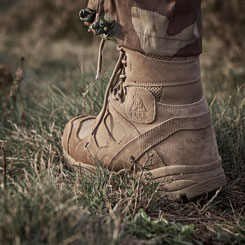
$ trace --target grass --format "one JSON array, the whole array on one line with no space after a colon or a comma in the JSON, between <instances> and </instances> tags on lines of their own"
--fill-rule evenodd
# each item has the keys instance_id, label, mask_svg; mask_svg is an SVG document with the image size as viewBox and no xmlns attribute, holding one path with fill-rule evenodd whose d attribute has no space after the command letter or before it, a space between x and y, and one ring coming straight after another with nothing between
<instances>
[{"instance_id":1,"label":"grass","mask_svg":"<svg viewBox=\"0 0 245 245\"><path fill-rule=\"evenodd\" d=\"M110 52L104 66L109 68L103 75L102 81L94 82L94 70L90 65L95 63L95 54L88 56L78 46L59 43L46 50L45 54L33 57L28 53L29 58L24 67L24 78L13 97L0 105L0 147L0 244L163 244L218 244L245 244L245 104L244 71L234 72L224 69L227 63L218 64L210 68L205 60L208 56L203 58L203 71L204 89L211 108L219 148L229 185L210 196L204 196L192 201L172 201L156 192L157 185L139 177L134 178L128 173L121 175L109 172L98 164L96 174L85 173L82 169L72 169L67 166L62 155L61 138L63 128L69 119L80 114L95 114L99 112L103 101L103 95L111 69ZM14 50L8 55L2 48L0 52L4 58L18 64L19 49ZM85 61L78 66L77 55L78 51L85 55L80 59ZM60 51L58 56L56 50Z\"/></svg>"}]
</instances>

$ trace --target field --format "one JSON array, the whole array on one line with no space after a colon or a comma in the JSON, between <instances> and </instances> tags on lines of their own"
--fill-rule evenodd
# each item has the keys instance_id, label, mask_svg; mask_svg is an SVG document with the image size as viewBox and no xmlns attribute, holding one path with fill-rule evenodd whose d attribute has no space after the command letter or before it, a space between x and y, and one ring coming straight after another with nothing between
<instances>
[{"instance_id":1,"label":"field","mask_svg":"<svg viewBox=\"0 0 245 245\"><path fill-rule=\"evenodd\" d=\"M243 22L242 17L237 16L237 21L226 25L227 29L216 33L210 27L215 27L216 14L205 7L207 14L204 23L204 51L201 58L203 85L211 110L219 148L228 182L227 186L215 193L192 200L171 201L157 191L157 185L140 178L134 178L128 173L120 175L106 171L98 164L96 174L86 174L80 169L71 169L65 162L62 154L61 139L63 129L67 121L73 117L83 114L96 114L100 111L106 86L118 54L115 50L115 45L111 43L106 44L102 79L95 82L98 39L81 36L74 38L74 34L62 29L54 34L51 29L45 32L46 38L41 38L40 32L45 24L37 20L35 26L25 30L11 22L12 32L0 29L0 64L11 64L14 75L14 82L4 86L0 87L0 213L0 244L164 244L198 245L203 244L245 244L245 75L244 43ZM234 41L227 33L232 32L236 37ZM81 32L85 34L85 29L81 26Z\"/></svg>"}]
</instances>

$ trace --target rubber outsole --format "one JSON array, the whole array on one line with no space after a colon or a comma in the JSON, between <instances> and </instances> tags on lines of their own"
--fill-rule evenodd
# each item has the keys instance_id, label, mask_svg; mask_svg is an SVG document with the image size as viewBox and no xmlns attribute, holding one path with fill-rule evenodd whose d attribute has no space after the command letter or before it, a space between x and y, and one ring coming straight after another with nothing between
<instances>
[{"instance_id":1,"label":"rubber outsole","mask_svg":"<svg viewBox=\"0 0 245 245\"><path fill-rule=\"evenodd\" d=\"M217 190L223 187L227 184L226 178L224 174L220 174L220 175L201 181L192 184L192 185L185 187L180 190L172 191L170 192L163 189L161 189L166 195L172 199L176 200L183 198L191 199Z\"/></svg>"}]
</instances>

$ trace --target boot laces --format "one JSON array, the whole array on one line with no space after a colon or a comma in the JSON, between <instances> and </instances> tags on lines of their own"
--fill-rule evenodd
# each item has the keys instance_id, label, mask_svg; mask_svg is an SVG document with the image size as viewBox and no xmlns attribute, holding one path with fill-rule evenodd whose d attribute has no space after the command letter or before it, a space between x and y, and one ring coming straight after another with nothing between
<instances>
[{"instance_id":1,"label":"boot laces","mask_svg":"<svg viewBox=\"0 0 245 245\"><path fill-rule=\"evenodd\" d=\"M118 70L119 74L117 78L115 78L116 84L113 86L112 93L113 98L123 103L125 99L126 91L125 86L124 88L123 84L126 79L126 74L125 70L127 62L126 59L126 57L125 54L121 61L122 65L122 67Z\"/></svg>"},{"instance_id":2,"label":"boot laces","mask_svg":"<svg viewBox=\"0 0 245 245\"><path fill-rule=\"evenodd\" d=\"M113 98L121 102L121 103L125 100L126 90L123 86L123 84L126 79L126 75L125 68L127 63L126 58L125 52L122 47L117 46L117 50L119 51L119 57L111 76L105 93L103 106L102 107L101 113L98 115L97 122L91 134L95 137L97 131L104 118L105 114L108 110L108 103L110 94L112 94ZM99 50L97 69L96 80L99 79L101 72L102 68L103 52L105 41L106 40L102 39ZM109 135L111 135L109 131L106 126L107 132L108 130Z\"/></svg>"}]
</instances>

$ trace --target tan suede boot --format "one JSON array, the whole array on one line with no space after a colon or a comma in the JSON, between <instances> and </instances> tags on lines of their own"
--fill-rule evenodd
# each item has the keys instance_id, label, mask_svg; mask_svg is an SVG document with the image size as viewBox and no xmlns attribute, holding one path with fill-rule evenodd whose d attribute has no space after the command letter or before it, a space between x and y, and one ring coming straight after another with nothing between
<instances>
[{"instance_id":1,"label":"tan suede boot","mask_svg":"<svg viewBox=\"0 0 245 245\"><path fill-rule=\"evenodd\" d=\"M218 151L207 102L203 95L200 77L200 70L199 57L177 58L168 60L147 56L131 50L120 48L120 57L108 86L105 97L104 105L98 117L90 116L82 116L71 120L66 126L62 140L65 158L72 165L78 165L88 168L94 168L97 160L105 167L115 171L125 169L131 169L136 166L140 170L143 166L146 173L150 173L151 178L162 183L161 188L168 196L175 199L184 196L191 198L218 189L226 184L226 180Z\"/></svg>"}]
</instances>

